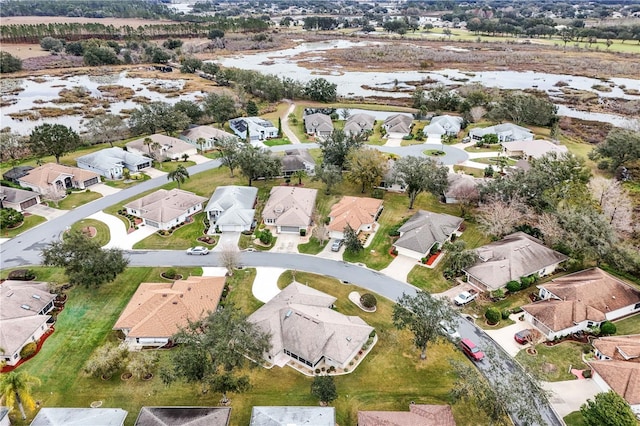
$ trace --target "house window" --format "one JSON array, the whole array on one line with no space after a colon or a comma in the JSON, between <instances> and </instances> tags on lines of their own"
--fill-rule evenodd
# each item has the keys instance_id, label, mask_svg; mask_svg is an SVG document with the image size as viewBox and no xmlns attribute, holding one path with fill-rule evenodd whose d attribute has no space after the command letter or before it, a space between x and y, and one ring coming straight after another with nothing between
<instances>
[{"instance_id":1,"label":"house window","mask_svg":"<svg viewBox=\"0 0 640 426\"><path fill-rule=\"evenodd\" d=\"M587 327L590 328L594 326L594 322L590 321L587 322Z\"/></svg>"},{"instance_id":2,"label":"house window","mask_svg":"<svg viewBox=\"0 0 640 426\"><path fill-rule=\"evenodd\" d=\"M640 303L636 303L638 304L635 304L634 309L635 310L636 310L640 309Z\"/></svg>"}]
</instances>

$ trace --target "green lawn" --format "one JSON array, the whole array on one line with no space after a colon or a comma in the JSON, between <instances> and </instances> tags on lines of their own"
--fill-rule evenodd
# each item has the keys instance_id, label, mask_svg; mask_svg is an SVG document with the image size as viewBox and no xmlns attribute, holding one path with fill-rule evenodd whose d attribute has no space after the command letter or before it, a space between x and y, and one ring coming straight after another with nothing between
<instances>
[{"instance_id":1,"label":"green lawn","mask_svg":"<svg viewBox=\"0 0 640 426\"><path fill-rule=\"evenodd\" d=\"M157 233L155 233L133 245L133 249L185 249L194 246L203 244L196 239L205 235L204 214L202 211L193 216L193 222L182 226L174 231L171 235L166 236L162 236Z\"/></svg>"},{"instance_id":2,"label":"green lawn","mask_svg":"<svg viewBox=\"0 0 640 426\"><path fill-rule=\"evenodd\" d=\"M539 379L547 381L563 381L577 379L574 375L569 372L569 368L580 369L588 369L588 367L582 360L583 349L590 349L591 345L574 342L565 342L552 346L546 346L544 343L536 345L537 355L530 355L525 351L521 351L516 355L516 359L532 374Z\"/></svg>"},{"instance_id":3,"label":"green lawn","mask_svg":"<svg viewBox=\"0 0 640 426\"><path fill-rule=\"evenodd\" d=\"M34 397L45 407L65 406L88 407L92 401L103 400L103 407L118 407L129 411L125 425L133 425L141 406L186 405L200 406L217 405L220 395L213 393L202 395L198 386L176 383L169 387L162 384L157 374L151 381L122 381L117 373L108 381L85 376L82 370L87 360L98 346L115 338L111 328L140 282L158 282L163 268L129 268L113 282L96 289L71 288L65 309L59 314L55 332L47 341L38 355L19 368L40 378L43 383L34 389ZM444 340L428 346L426 361L419 361L419 351L415 349L409 332L396 330L391 324L392 302L380 298L376 313L365 313L348 300L349 291L363 291L352 285L345 285L332 278L297 272L295 279L337 297L337 310L348 315L357 315L376 328L380 341L352 374L335 378L339 396L335 403L338 424L354 424L358 410L408 410L409 403L446 404L451 402L448 394L457 380L449 371L449 360L469 362L450 342ZM318 402L309 394L311 379L289 368L274 367L270 370L259 368L248 370L253 389L243 394L231 394L232 406L231 425L247 425L254 405L292 405L315 406ZM235 271L229 283L231 288L228 298L247 314L261 305L252 297L250 288L255 272L252 268ZM485 416L473 405L458 403L452 406L458 426L488 424ZM63 281L60 270L35 268L39 279ZM202 273L200 268L176 268L177 272L185 275ZM160 351L160 366L168 364L169 351ZM14 421L19 426L29 423ZM386 380L379 380L382 371Z\"/></svg>"},{"instance_id":4,"label":"green lawn","mask_svg":"<svg viewBox=\"0 0 640 426\"><path fill-rule=\"evenodd\" d=\"M478 158L471 160L479 163L486 164L494 166L494 168L498 168L497 161L497 157L491 157L487 158ZM515 165L517 161L511 158L508 158L505 166L511 166Z\"/></svg>"},{"instance_id":5,"label":"green lawn","mask_svg":"<svg viewBox=\"0 0 640 426\"><path fill-rule=\"evenodd\" d=\"M263 141L265 145L270 147L282 145L290 145L291 143L288 139L284 138L280 139L271 139Z\"/></svg>"},{"instance_id":6,"label":"green lawn","mask_svg":"<svg viewBox=\"0 0 640 426\"><path fill-rule=\"evenodd\" d=\"M586 426L586 424L582 415L580 411L579 410L571 413L564 417L563 419L567 426Z\"/></svg>"},{"instance_id":7,"label":"green lawn","mask_svg":"<svg viewBox=\"0 0 640 426\"><path fill-rule=\"evenodd\" d=\"M108 186L119 189L125 189L152 178L150 176L142 172L143 173L138 173L132 177L132 179L128 181L122 180L107 180L103 183Z\"/></svg>"},{"instance_id":8,"label":"green lawn","mask_svg":"<svg viewBox=\"0 0 640 426\"><path fill-rule=\"evenodd\" d=\"M640 332L640 314L636 314L627 318L617 321L615 323L617 331L616 332L617 335L623 335L636 334Z\"/></svg>"},{"instance_id":9,"label":"green lawn","mask_svg":"<svg viewBox=\"0 0 640 426\"><path fill-rule=\"evenodd\" d=\"M109 227L103 222L93 219L89 219L87 218L82 220L75 223L71 226L72 230L82 231L88 227L94 227L97 232L93 239L101 246L105 245L109 242L111 237Z\"/></svg>"},{"instance_id":10,"label":"green lawn","mask_svg":"<svg viewBox=\"0 0 640 426\"><path fill-rule=\"evenodd\" d=\"M472 167L462 166L458 165L454 165L453 168L455 172L461 171L465 173L466 174L471 175L477 178L485 177L484 176L484 171L481 169L476 168Z\"/></svg>"},{"instance_id":11,"label":"green lawn","mask_svg":"<svg viewBox=\"0 0 640 426\"><path fill-rule=\"evenodd\" d=\"M46 221L44 217L36 215L30 214L28 216L24 216L23 222L17 227L9 229L4 229L0 232L3 238L12 238Z\"/></svg>"},{"instance_id":12,"label":"green lawn","mask_svg":"<svg viewBox=\"0 0 640 426\"><path fill-rule=\"evenodd\" d=\"M90 191L89 189L79 192L72 192L68 195L62 200L58 202L57 207L55 203L49 202L51 207L58 208L64 210L71 210L78 207L100 198L103 196L99 193Z\"/></svg>"},{"instance_id":13,"label":"green lawn","mask_svg":"<svg viewBox=\"0 0 640 426\"><path fill-rule=\"evenodd\" d=\"M503 147L499 144L493 144L495 145L490 145L481 147L473 146L466 147L464 150L468 152L478 152L482 153L491 152L501 152Z\"/></svg>"},{"instance_id":14,"label":"green lawn","mask_svg":"<svg viewBox=\"0 0 640 426\"><path fill-rule=\"evenodd\" d=\"M154 168L155 168L164 172L169 173L177 169L178 166L181 165L187 168L192 166L196 164L195 162L191 161L184 161L181 159L178 161L156 162L154 162Z\"/></svg>"},{"instance_id":15,"label":"green lawn","mask_svg":"<svg viewBox=\"0 0 640 426\"><path fill-rule=\"evenodd\" d=\"M311 237L308 243L300 244L298 246L298 252L304 254L310 254L314 255L320 253L326 246L329 241L328 239L323 245L316 237Z\"/></svg>"},{"instance_id":16,"label":"green lawn","mask_svg":"<svg viewBox=\"0 0 640 426\"><path fill-rule=\"evenodd\" d=\"M456 284L445 279L442 274L443 270L442 261L433 269L418 265L414 266L407 277L407 282L417 287L430 293L439 293L447 290Z\"/></svg>"}]
</instances>

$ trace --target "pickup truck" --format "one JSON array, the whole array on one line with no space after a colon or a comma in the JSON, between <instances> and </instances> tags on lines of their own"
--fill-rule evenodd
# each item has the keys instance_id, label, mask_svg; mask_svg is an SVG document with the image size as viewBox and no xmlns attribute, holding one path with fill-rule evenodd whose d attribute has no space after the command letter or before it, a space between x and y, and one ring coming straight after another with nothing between
<instances>
[{"instance_id":1,"label":"pickup truck","mask_svg":"<svg viewBox=\"0 0 640 426\"><path fill-rule=\"evenodd\" d=\"M462 306L467 304L474 300L478 295L477 291L473 289L468 290L457 295L454 299L454 303L458 306Z\"/></svg>"}]
</instances>

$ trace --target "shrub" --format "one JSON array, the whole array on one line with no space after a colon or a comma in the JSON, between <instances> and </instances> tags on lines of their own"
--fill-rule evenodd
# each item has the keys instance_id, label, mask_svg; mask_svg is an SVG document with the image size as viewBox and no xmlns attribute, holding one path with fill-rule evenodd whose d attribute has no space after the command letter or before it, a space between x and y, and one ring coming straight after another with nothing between
<instances>
[{"instance_id":1,"label":"shrub","mask_svg":"<svg viewBox=\"0 0 640 426\"><path fill-rule=\"evenodd\" d=\"M508 319L510 315L510 311L506 309L503 309L501 313L501 318L504 320Z\"/></svg>"},{"instance_id":2,"label":"shrub","mask_svg":"<svg viewBox=\"0 0 640 426\"><path fill-rule=\"evenodd\" d=\"M24 359L28 358L35 354L37 349L37 344L34 342L29 342L31 343L27 343L21 350L20 352L20 356L23 360Z\"/></svg>"},{"instance_id":3,"label":"shrub","mask_svg":"<svg viewBox=\"0 0 640 426\"><path fill-rule=\"evenodd\" d=\"M171 268L164 272L164 276L169 279L173 279L175 278L177 274L175 270L176 269Z\"/></svg>"},{"instance_id":4,"label":"shrub","mask_svg":"<svg viewBox=\"0 0 640 426\"><path fill-rule=\"evenodd\" d=\"M485 317L490 324L496 324L500 321L501 317L501 313L499 309L494 307L490 307L486 310L485 315Z\"/></svg>"},{"instance_id":5,"label":"shrub","mask_svg":"<svg viewBox=\"0 0 640 426\"><path fill-rule=\"evenodd\" d=\"M334 372L336 370L334 366L330 366L328 370L326 370L330 373Z\"/></svg>"},{"instance_id":6,"label":"shrub","mask_svg":"<svg viewBox=\"0 0 640 426\"><path fill-rule=\"evenodd\" d=\"M521 288L522 289L528 288L530 286L536 281L536 277L534 276L530 276L526 277L522 277L520 278Z\"/></svg>"},{"instance_id":7,"label":"shrub","mask_svg":"<svg viewBox=\"0 0 640 426\"><path fill-rule=\"evenodd\" d=\"M591 378L592 376L592 371L590 370L584 370L582 374L584 378Z\"/></svg>"},{"instance_id":8,"label":"shrub","mask_svg":"<svg viewBox=\"0 0 640 426\"><path fill-rule=\"evenodd\" d=\"M299 232L301 237L307 236L306 235L306 229L300 229L300 231Z\"/></svg>"},{"instance_id":9,"label":"shrub","mask_svg":"<svg viewBox=\"0 0 640 426\"><path fill-rule=\"evenodd\" d=\"M601 324L600 329L601 334L606 335L611 335L615 334L617 330L616 325L609 321L606 321Z\"/></svg>"},{"instance_id":10,"label":"shrub","mask_svg":"<svg viewBox=\"0 0 640 426\"><path fill-rule=\"evenodd\" d=\"M379 188L376 188L372 190L372 198L379 199L383 199L384 197L384 190Z\"/></svg>"},{"instance_id":11,"label":"shrub","mask_svg":"<svg viewBox=\"0 0 640 426\"><path fill-rule=\"evenodd\" d=\"M509 281L506 286L507 290L511 293L514 293L520 290L521 288L521 283L515 280L511 280L513 281Z\"/></svg>"},{"instance_id":12,"label":"shrub","mask_svg":"<svg viewBox=\"0 0 640 426\"><path fill-rule=\"evenodd\" d=\"M436 243L431 247L430 251L430 255L434 255L438 252L439 248L439 244L437 243Z\"/></svg>"},{"instance_id":13,"label":"shrub","mask_svg":"<svg viewBox=\"0 0 640 426\"><path fill-rule=\"evenodd\" d=\"M360 298L360 302L365 308L370 309L371 309L377 306L377 300L375 296L373 294L369 293L364 293Z\"/></svg>"},{"instance_id":14,"label":"shrub","mask_svg":"<svg viewBox=\"0 0 640 426\"><path fill-rule=\"evenodd\" d=\"M29 281L35 279L35 275L33 271L29 269L19 269L12 271L9 273L7 278L10 280L27 281Z\"/></svg>"},{"instance_id":15,"label":"shrub","mask_svg":"<svg viewBox=\"0 0 640 426\"><path fill-rule=\"evenodd\" d=\"M315 369L315 374L320 374L321 370L318 368Z\"/></svg>"},{"instance_id":16,"label":"shrub","mask_svg":"<svg viewBox=\"0 0 640 426\"><path fill-rule=\"evenodd\" d=\"M0 229L10 228L14 227L22 222L23 222L24 218L23 214L14 209L10 208L2 208L0 211Z\"/></svg>"}]
</instances>

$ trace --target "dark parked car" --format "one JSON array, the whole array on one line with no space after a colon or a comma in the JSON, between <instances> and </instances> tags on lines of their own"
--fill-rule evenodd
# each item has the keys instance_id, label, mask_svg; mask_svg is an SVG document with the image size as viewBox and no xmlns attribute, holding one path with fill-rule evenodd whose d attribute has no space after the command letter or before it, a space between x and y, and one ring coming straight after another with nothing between
<instances>
[{"instance_id":1,"label":"dark parked car","mask_svg":"<svg viewBox=\"0 0 640 426\"><path fill-rule=\"evenodd\" d=\"M460 342L460 346L463 352L474 361L482 361L484 357L484 353L468 338L463 338Z\"/></svg>"},{"instance_id":2,"label":"dark parked car","mask_svg":"<svg viewBox=\"0 0 640 426\"><path fill-rule=\"evenodd\" d=\"M519 343L520 344L525 344L530 342L533 337L533 330L529 329L525 329L516 333L514 336L515 341Z\"/></svg>"}]
</instances>

